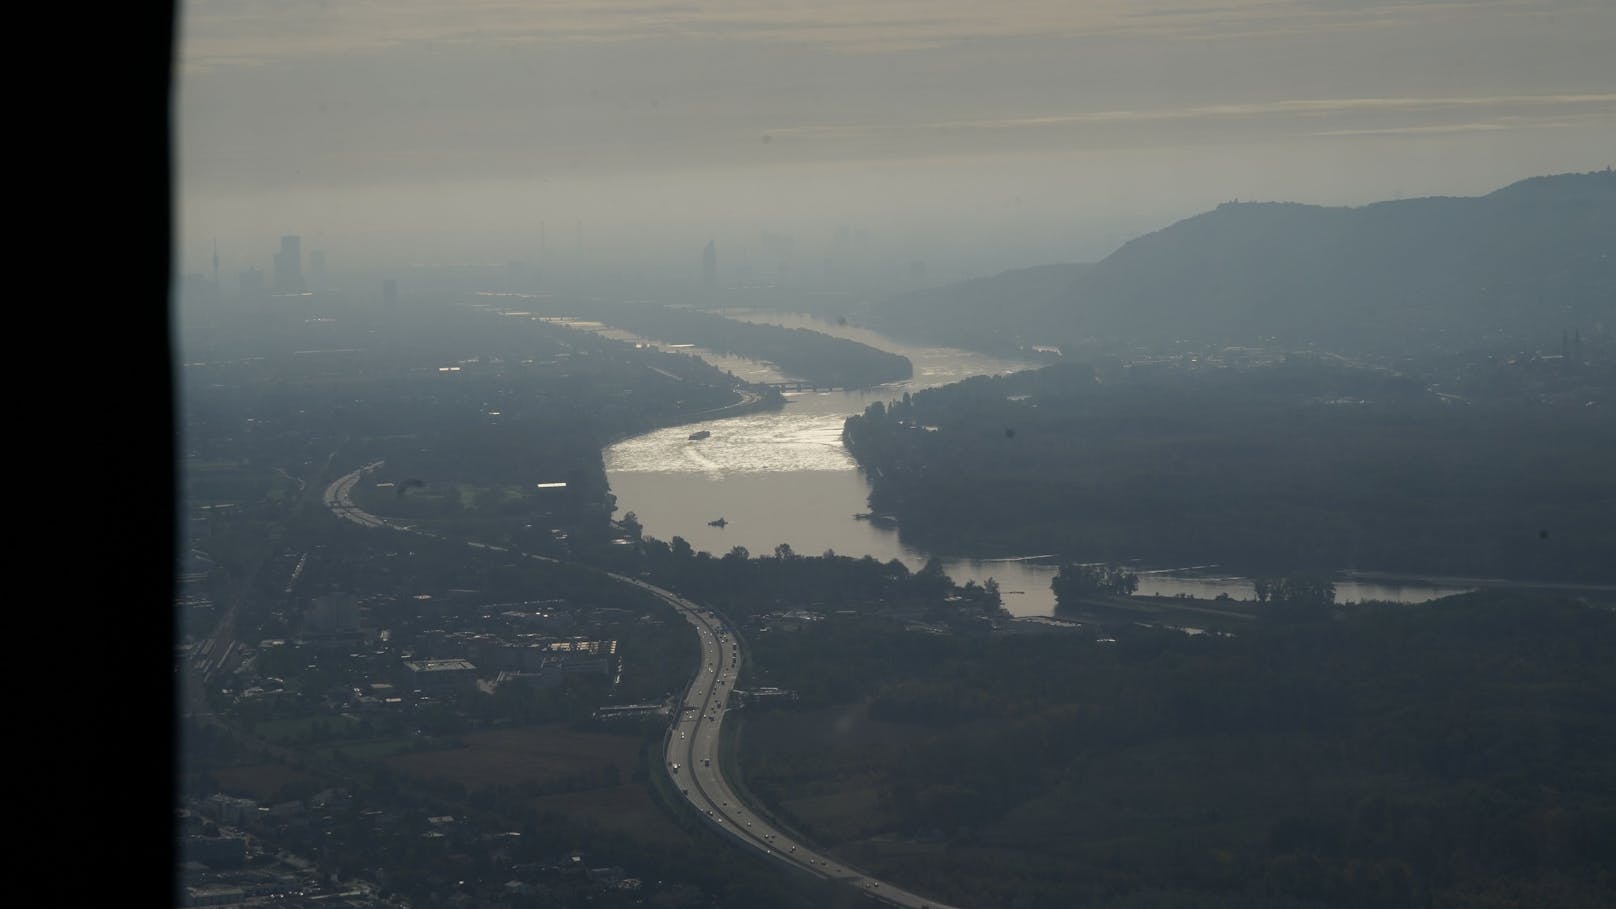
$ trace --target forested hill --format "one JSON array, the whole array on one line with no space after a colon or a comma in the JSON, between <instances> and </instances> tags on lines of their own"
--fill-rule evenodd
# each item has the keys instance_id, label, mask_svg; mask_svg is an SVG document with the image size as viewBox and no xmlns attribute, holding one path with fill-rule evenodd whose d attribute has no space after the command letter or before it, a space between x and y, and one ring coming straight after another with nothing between
<instances>
[{"instance_id":1,"label":"forested hill","mask_svg":"<svg viewBox=\"0 0 1616 909\"><path fill-rule=\"evenodd\" d=\"M1023 323L1047 317L1048 311L1057 306L1082 274L1095 266L1091 264L1055 264L1012 270L988 277L902 294L880 305L876 311L877 326L891 334L922 343L944 344L1002 353L1016 352L1037 341L1028 341ZM1002 305L1015 317L1002 320L994 316Z\"/></svg>"},{"instance_id":2,"label":"forested hill","mask_svg":"<svg viewBox=\"0 0 1616 909\"><path fill-rule=\"evenodd\" d=\"M1015 344L1072 346L1086 338L1155 345L1185 339L1203 343L1317 345L1343 351L1401 354L1485 347L1531 347L1557 343L1564 331L1609 329L1616 317L1616 171L1528 179L1481 197L1408 199L1352 208L1282 203L1232 202L1134 240L1090 268L1016 272L931 292L926 299L896 298L878 305L871 316L879 328L902 334L928 323L920 309L930 308L934 339L991 350ZM1065 278L1064 287L1050 289L1041 282Z\"/></svg>"}]
</instances>

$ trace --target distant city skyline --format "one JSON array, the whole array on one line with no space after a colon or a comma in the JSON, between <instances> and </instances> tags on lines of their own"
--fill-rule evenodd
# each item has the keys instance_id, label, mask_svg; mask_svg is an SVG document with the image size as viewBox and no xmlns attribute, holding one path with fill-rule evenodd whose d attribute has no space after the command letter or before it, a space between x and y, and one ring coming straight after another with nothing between
<instances>
[{"instance_id":1,"label":"distant city skyline","mask_svg":"<svg viewBox=\"0 0 1616 909\"><path fill-rule=\"evenodd\" d=\"M1481 194L1527 176L1598 169L1616 162L1616 5L1600 0L1498 0L1484 4L1273 0L1105 0L1093 3L1018 2L986 9L960 0L897 0L874 11L845 0L792 9L754 1L716 7L669 7L647 1L526 7L474 0L447 10L422 1L336 8L198 0L181 9L175 102L179 268L204 272L217 235L225 271L265 262L252 251L294 230L313 248L340 249L345 268L430 260L526 260L542 254L587 267L686 270L691 236L715 239L732 262L773 269L761 233L795 237L798 262L817 269L848 225L875 238L864 250L901 264L922 258L977 274L1047 262L1096 260L1133 236L1236 198L1353 206L1406 196ZM589 228L551 245L545 223Z\"/></svg>"},{"instance_id":2,"label":"distant city skyline","mask_svg":"<svg viewBox=\"0 0 1616 909\"><path fill-rule=\"evenodd\" d=\"M702 273L704 285L710 289L716 288L719 284L716 258L715 241L709 240L702 253Z\"/></svg>"},{"instance_id":3,"label":"distant city skyline","mask_svg":"<svg viewBox=\"0 0 1616 909\"><path fill-rule=\"evenodd\" d=\"M274 285L276 293L301 293L306 289L301 262L301 237L294 235L282 235L280 242L280 249L274 258Z\"/></svg>"}]
</instances>

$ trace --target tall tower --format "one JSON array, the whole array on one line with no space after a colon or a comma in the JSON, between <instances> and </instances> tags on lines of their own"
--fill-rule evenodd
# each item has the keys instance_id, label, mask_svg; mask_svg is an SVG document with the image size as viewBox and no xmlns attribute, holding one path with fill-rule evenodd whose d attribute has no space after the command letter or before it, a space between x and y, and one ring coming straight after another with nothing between
<instances>
[{"instance_id":1,"label":"tall tower","mask_svg":"<svg viewBox=\"0 0 1616 909\"><path fill-rule=\"evenodd\" d=\"M709 289L716 289L718 284L717 277L715 241L710 240L702 253L702 269L704 285Z\"/></svg>"},{"instance_id":2,"label":"tall tower","mask_svg":"<svg viewBox=\"0 0 1616 909\"><path fill-rule=\"evenodd\" d=\"M219 276L219 257L216 236L213 243L212 266L212 274L215 296L222 293Z\"/></svg>"}]
</instances>

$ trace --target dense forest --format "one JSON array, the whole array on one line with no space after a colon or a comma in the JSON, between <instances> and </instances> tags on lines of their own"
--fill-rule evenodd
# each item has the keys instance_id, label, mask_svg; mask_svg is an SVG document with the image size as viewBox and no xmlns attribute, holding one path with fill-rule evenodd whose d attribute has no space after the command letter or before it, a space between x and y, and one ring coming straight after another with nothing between
<instances>
[{"instance_id":1,"label":"dense forest","mask_svg":"<svg viewBox=\"0 0 1616 909\"><path fill-rule=\"evenodd\" d=\"M786 375L821 387L860 388L908 379L914 371L908 358L857 342L804 329L749 323L688 309L679 309L645 303L597 304L589 310L595 318L644 336L674 343L691 343L713 351L771 363Z\"/></svg>"},{"instance_id":2,"label":"dense forest","mask_svg":"<svg viewBox=\"0 0 1616 909\"><path fill-rule=\"evenodd\" d=\"M1165 565L1217 563L1241 572L1278 575L1360 569L1566 581L1616 581L1616 473L1609 469L1609 453L1616 450L1616 423L1606 406L1545 405L1530 399L1452 403L1397 375L1294 360L1282 366L1251 369L1130 369L1103 385L1085 366L1062 365L1004 377L981 377L872 407L846 422L844 440L872 481L871 508L897 517L905 541L934 552L1019 554L1055 553L1080 561Z\"/></svg>"},{"instance_id":3,"label":"dense forest","mask_svg":"<svg viewBox=\"0 0 1616 909\"><path fill-rule=\"evenodd\" d=\"M1606 757L1616 745L1616 613L1554 597L1498 592L1450 598L1425 607L1276 608L1232 636L1198 635L1134 626L978 639L887 630L850 616L759 639L756 658L778 684L828 691L849 674L867 683L831 703L748 715L742 738L745 783L782 818L876 872L959 905L1186 907L1451 907L1604 906L1616 885L1608 860L1616 851L1616 767Z\"/></svg>"},{"instance_id":4,"label":"dense forest","mask_svg":"<svg viewBox=\"0 0 1616 909\"><path fill-rule=\"evenodd\" d=\"M1186 339L1219 344L1320 345L1337 351L1405 355L1479 348L1546 347L1571 328L1591 334L1616 322L1616 172L1606 171L1532 178L1481 197L1394 200L1356 208L1335 208L1289 203L1231 202L1130 242L1088 267L1048 266L886 300L868 314L874 327L901 337L993 351L1047 344L1072 350L1090 341L1162 346Z\"/></svg>"}]
</instances>

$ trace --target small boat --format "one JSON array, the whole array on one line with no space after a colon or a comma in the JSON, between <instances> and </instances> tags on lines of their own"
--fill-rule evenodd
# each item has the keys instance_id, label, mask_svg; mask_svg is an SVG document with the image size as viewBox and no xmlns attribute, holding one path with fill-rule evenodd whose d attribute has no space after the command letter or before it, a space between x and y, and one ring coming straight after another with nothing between
<instances>
[{"instance_id":1,"label":"small boat","mask_svg":"<svg viewBox=\"0 0 1616 909\"><path fill-rule=\"evenodd\" d=\"M722 528L726 526L728 522L725 518L721 517L708 523L708 526L710 526Z\"/></svg>"},{"instance_id":2,"label":"small boat","mask_svg":"<svg viewBox=\"0 0 1616 909\"><path fill-rule=\"evenodd\" d=\"M706 430L703 430L690 434L688 438L692 441L697 441L706 439L711 436L711 432Z\"/></svg>"}]
</instances>

